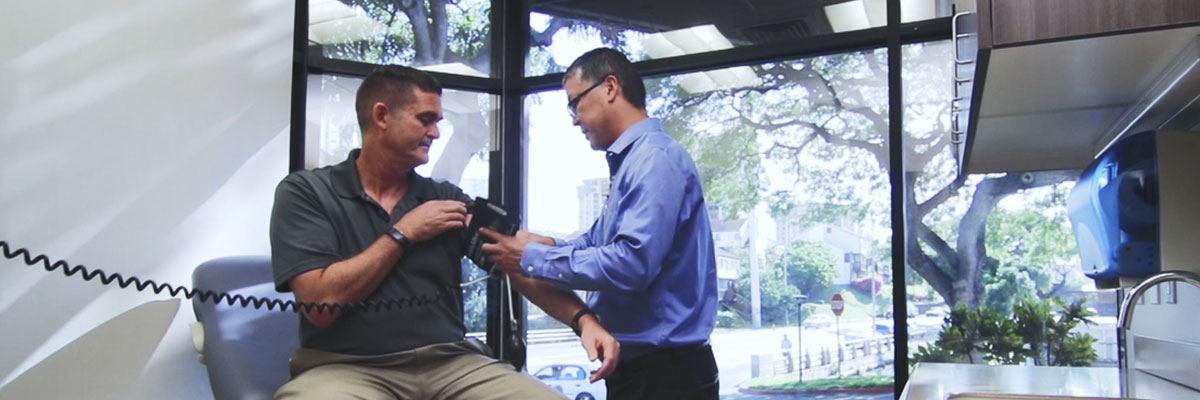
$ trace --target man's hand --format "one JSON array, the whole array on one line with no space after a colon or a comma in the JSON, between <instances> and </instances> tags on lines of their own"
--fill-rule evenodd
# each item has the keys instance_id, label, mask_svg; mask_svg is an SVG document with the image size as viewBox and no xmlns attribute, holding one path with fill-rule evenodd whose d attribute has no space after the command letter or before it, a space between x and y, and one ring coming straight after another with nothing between
<instances>
[{"instance_id":1,"label":"man's hand","mask_svg":"<svg viewBox=\"0 0 1200 400\"><path fill-rule=\"evenodd\" d=\"M600 325L593 315L585 315L579 322L581 330L581 343L588 355L589 361L601 360L602 364L600 369L591 372L589 378L590 382L595 382L608 376L615 370L619 358L620 346L614 337Z\"/></svg>"},{"instance_id":2,"label":"man's hand","mask_svg":"<svg viewBox=\"0 0 1200 400\"><path fill-rule=\"evenodd\" d=\"M516 235L518 237L528 237L531 241L540 243L549 246L553 247L557 246L557 245L554 239L545 236L539 235L523 230L519 230Z\"/></svg>"},{"instance_id":3,"label":"man's hand","mask_svg":"<svg viewBox=\"0 0 1200 400\"><path fill-rule=\"evenodd\" d=\"M398 229L414 243L425 241L437 236L449 230L465 228L467 221L467 208L463 202L452 200L435 200L426 202L411 210L400 219L395 226Z\"/></svg>"},{"instance_id":4,"label":"man's hand","mask_svg":"<svg viewBox=\"0 0 1200 400\"><path fill-rule=\"evenodd\" d=\"M481 247L491 261L495 263L497 268L504 272L520 274L520 264L523 252L526 246L529 242L534 241L536 235L523 231L519 231L516 236L510 236L504 235L487 228L480 228L480 233L495 243L485 243Z\"/></svg>"}]
</instances>

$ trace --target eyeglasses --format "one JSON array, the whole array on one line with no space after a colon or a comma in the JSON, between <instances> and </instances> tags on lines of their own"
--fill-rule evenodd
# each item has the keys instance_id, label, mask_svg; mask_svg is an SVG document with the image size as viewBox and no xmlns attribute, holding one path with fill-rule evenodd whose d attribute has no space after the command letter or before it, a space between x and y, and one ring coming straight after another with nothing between
<instances>
[{"instance_id":1,"label":"eyeglasses","mask_svg":"<svg viewBox=\"0 0 1200 400\"><path fill-rule=\"evenodd\" d=\"M593 84L589 87L573 98L568 99L567 105L570 116L571 116L573 120L576 116L576 110L578 105L582 98L588 94L591 91L599 86L604 83L609 75L606 75L597 82Z\"/></svg>"}]
</instances>

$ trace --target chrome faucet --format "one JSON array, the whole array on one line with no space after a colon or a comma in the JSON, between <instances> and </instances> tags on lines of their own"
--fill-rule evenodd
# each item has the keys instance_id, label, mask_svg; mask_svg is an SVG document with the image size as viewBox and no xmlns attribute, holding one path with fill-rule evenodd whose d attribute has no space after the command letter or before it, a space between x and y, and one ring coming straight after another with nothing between
<instances>
[{"instance_id":1,"label":"chrome faucet","mask_svg":"<svg viewBox=\"0 0 1200 400\"><path fill-rule=\"evenodd\" d=\"M1132 320L1135 305L1139 297L1152 287L1161 283L1179 281L1200 287L1200 275L1192 272L1182 271L1168 271L1150 276L1133 288L1123 300L1120 308L1117 326L1119 367L1121 396L1130 396L1129 391L1130 387L1129 358L1127 352L1127 342L1126 333Z\"/></svg>"}]
</instances>

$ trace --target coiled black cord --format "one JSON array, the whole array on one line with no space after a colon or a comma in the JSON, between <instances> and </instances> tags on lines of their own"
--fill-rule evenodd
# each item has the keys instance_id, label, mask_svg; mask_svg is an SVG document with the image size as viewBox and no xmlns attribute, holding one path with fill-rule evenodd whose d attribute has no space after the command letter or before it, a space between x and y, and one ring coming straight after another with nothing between
<instances>
[{"instance_id":1,"label":"coiled black cord","mask_svg":"<svg viewBox=\"0 0 1200 400\"><path fill-rule=\"evenodd\" d=\"M108 273L100 269L90 269L82 265L71 265L64 260L51 261L44 253L33 256L27 248L19 248L12 250L7 242L0 240L0 248L4 257L11 260L21 258L28 266L34 266L40 263L47 272L53 272L60 269L66 277L78 276L85 281L91 281L97 278L104 285L111 285L114 281L122 289L132 287L138 291L152 290L154 294L169 293L171 297L183 297L190 300L196 298L203 302L224 303L231 306L238 305L243 308L249 308L297 312L302 310L306 312L319 311L389 311L406 307L414 307L428 305L450 295L450 291L458 288L458 286L438 291L434 296L419 295L398 299L350 303L310 303L258 297L196 289L148 280L144 280L136 276L125 277L119 273Z\"/></svg>"}]
</instances>

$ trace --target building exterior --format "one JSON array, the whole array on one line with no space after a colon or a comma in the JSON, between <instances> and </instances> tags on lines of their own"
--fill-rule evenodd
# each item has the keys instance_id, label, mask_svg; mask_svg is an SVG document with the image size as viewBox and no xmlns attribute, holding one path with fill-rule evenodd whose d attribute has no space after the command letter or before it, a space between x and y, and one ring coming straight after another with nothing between
<instances>
[{"instance_id":1,"label":"building exterior","mask_svg":"<svg viewBox=\"0 0 1200 400\"><path fill-rule=\"evenodd\" d=\"M718 284L718 298L724 298L725 293L732 283L736 281L741 267L741 259L734 253L728 250L721 248L715 249Z\"/></svg>"},{"instance_id":2,"label":"building exterior","mask_svg":"<svg viewBox=\"0 0 1200 400\"><path fill-rule=\"evenodd\" d=\"M788 246L801 241L825 244L835 255L837 264L835 269L839 272L832 283L839 285L847 285L862 276L870 275L873 271L867 271L869 266L865 256L866 250L866 239L856 232L852 224L847 221L841 221L829 224L824 223L806 226L800 223L794 214L776 220L776 235L781 245Z\"/></svg>"},{"instance_id":3,"label":"building exterior","mask_svg":"<svg viewBox=\"0 0 1200 400\"><path fill-rule=\"evenodd\" d=\"M586 231L600 215L609 194L610 182L608 178L585 179L582 184L577 187L578 203L579 201L578 226L580 231Z\"/></svg>"}]
</instances>

